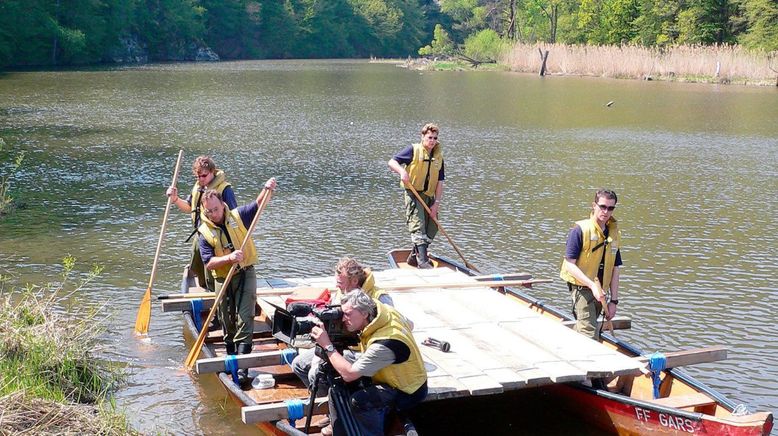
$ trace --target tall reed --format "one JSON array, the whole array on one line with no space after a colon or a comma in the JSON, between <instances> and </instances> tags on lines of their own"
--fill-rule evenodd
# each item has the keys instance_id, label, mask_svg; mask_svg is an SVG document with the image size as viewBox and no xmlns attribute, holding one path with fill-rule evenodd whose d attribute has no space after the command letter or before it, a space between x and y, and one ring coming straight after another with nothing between
<instances>
[{"instance_id":1,"label":"tall reed","mask_svg":"<svg viewBox=\"0 0 778 436\"><path fill-rule=\"evenodd\" d=\"M500 61L513 71L538 73L541 66L541 59L538 49L549 52L546 70L549 75L576 75L621 78L667 80L698 82L733 83L755 85L775 85L778 74L778 62L772 54L749 51L737 45L705 46L682 46L662 48L637 46L592 46L582 45L517 43L503 54Z\"/></svg>"},{"instance_id":2,"label":"tall reed","mask_svg":"<svg viewBox=\"0 0 778 436\"><path fill-rule=\"evenodd\" d=\"M82 282L71 291L66 291L67 278L75 264L75 258L68 256L63 260L64 270L61 283L42 286L28 285L20 290L14 287L7 290L9 278L0 274L0 411L0 434L14 434L23 430L37 434L44 433L125 434L132 433L123 416L114 412L109 394L121 378L121 368L109 362L95 358L94 351L98 343L98 337L104 330L102 322L98 317L103 312L98 308L87 309L85 305L70 307L67 302L72 301L101 270L95 266Z\"/></svg>"}]
</instances>

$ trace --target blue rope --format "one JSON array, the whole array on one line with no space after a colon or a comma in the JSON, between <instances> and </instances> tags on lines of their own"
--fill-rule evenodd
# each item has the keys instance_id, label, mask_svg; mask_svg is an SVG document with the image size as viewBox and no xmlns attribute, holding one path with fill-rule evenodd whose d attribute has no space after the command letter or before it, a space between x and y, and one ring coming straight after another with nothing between
<instances>
[{"instance_id":1,"label":"blue rope","mask_svg":"<svg viewBox=\"0 0 778 436\"><path fill-rule=\"evenodd\" d=\"M291 364L293 360L297 355L297 351L295 349L291 348L287 348L282 350L281 351L281 364L287 364L291 365Z\"/></svg>"},{"instance_id":2,"label":"blue rope","mask_svg":"<svg viewBox=\"0 0 778 436\"><path fill-rule=\"evenodd\" d=\"M190 301L194 323L197 330L199 332L201 331L202 327L201 313L203 309L203 299L197 298L199 299L193 299Z\"/></svg>"},{"instance_id":3,"label":"blue rope","mask_svg":"<svg viewBox=\"0 0 778 436\"><path fill-rule=\"evenodd\" d=\"M666 358L664 354L660 352L654 352L649 358L649 368L652 372L653 390L653 395L654 399L659 398L659 390L661 383L660 375L662 371L666 368Z\"/></svg>"},{"instance_id":4,"label":"blue rope","mask_svg":"<svg viewBox=\"0 0 778 436\"><path fill-rule=\"evenodd\" d=\"M237 375L238 368L238 364L237 360L236 355L228 355L225 359L225 370L232 374L233 381L236 385L239 384L238 373Z\"/></svg>"},{"instance_id":5,"label":"blue rope","mask_svg":"<svg viewBox=\"0 0 778 436\"><path fill-rule=\"evenodd\" d=\"M304 409L302 400L298 399L292 399L284 401L287 406L287 411L289 424L293 427L295 426L295 422L296 420L304 417Z\"/></svg>"},{"instance_id":6,"label":"blue rope","mask_svg":"<svg viewBox=\"0 0 778 436\"><path fill-rule=\"evenodd\" d=\"M495 281L501 281L505 280L503 275L499 274L494 274L492 280Z\"/></svg>"}]
</instances>

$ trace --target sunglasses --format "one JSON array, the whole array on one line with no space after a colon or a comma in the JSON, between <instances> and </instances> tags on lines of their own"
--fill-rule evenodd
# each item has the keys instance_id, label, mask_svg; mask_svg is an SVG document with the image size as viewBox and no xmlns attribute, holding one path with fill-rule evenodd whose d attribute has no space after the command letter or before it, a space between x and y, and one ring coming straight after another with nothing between
<instances>
[{"instance_id":1,"label":"sunglasses","mask_svg":"<svg viewBox=\"0 0 778 436\"><path fill-rule=\"evenodd\" d=\"M603 211L607 211L611 212L615 210L616 206L609 206L602 204L597 204L598 207Z\"/></svg>"}]
</instances>

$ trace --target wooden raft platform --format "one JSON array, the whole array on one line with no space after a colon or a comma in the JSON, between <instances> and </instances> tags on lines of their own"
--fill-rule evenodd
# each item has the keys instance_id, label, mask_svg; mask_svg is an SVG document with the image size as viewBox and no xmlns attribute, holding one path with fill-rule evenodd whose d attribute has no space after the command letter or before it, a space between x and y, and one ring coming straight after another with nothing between
<instances>
[{"instance_id":1,"label":"wooden raft platform","mask_svg":"<svg viewBox=\"0 0 778 436\"><path fill-rule=\"evenodd\" d=\"M587 379L640 373L644 363L619 353L527 308L512 298L482 285L467 275L448 269L439 268L430 270L396 269L374 272L377 285L398 284L472 282L473 286L465 288L424 288L390 291L396 309L414 323L413 333L423 355L428 374L429 395L426 401L457 397L498 394L510 390L556 383L583 381ZM258 284L279 287L304 285L334 288L334 278L330 277L276 280ZM452 346L448 354L420 343L428 337L448 342ZM265 312L272 317L273 308L268 302L283 306L283 295L257 299Z\"/></svg>"}]
</instances>

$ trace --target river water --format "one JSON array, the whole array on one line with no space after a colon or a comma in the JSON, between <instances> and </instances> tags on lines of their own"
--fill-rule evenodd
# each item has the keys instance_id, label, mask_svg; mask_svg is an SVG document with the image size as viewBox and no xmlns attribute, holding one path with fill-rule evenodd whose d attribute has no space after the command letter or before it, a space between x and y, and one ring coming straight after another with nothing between
<instances>
[{"instance_id":1,"label":"river water","mask_svg":"<svg viewBox=\"0 0 778 436\"><path fill-rule=\"evenodd\" d=\"M624 249L619 312L633 317L633 329L617 335L650 352L718 345L729 346L729 360L687 368L690 373L753 411L778 409L778 344L775 339L778 226L778 98L777 89L524 75L494 72L416 72L364 61L263 61L204 64L167 64L96 70L3 73L0 77L0 135L8 145L2 153L4 171L11 151L26 150L26 159L13 184L21 208L0 222L0 271L17 283L56 281L64 254L74 254L82 271L99 262L106 271L74 298L82 305L104 306L108 328L99 354L128 364L129 379L115 397L136 428L146 432L186 434L251 434L255 429L239 424L239 411L216 385L197 383L181 366L188 350L182 341L180 314L162 314L155 299L149 340L139 341L131 334L139 301L146 288L175 158L180 147L186 153L179 189L192 187L191 163L196 154L212 154L234 184L240 204L252 200L270 175L278 178L279 188L256 233L261 275L280 277L329 274L338 257L351 254L376 269L386 268L386 251L410 244L403 225L400 188L385 162L403 146L417 140L419 127L430 120L439 124L447 162L446 190L440 213L443 225L470 262L486 273L527 271L556 282L536 287L532 293L558 306L568 307L566 288L557 277L566 234L573 221L586 217L594 188L605 186L617 190ZM153 295L176 292L188 252L188 216L172 211ZM441 236L432 247L434 253L458 257Z\"/></svg>"}]
</instances>

